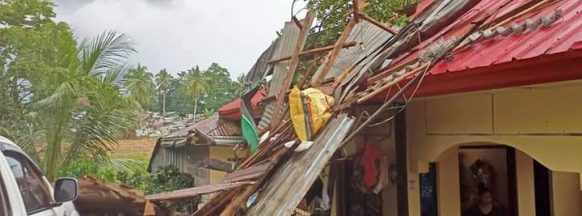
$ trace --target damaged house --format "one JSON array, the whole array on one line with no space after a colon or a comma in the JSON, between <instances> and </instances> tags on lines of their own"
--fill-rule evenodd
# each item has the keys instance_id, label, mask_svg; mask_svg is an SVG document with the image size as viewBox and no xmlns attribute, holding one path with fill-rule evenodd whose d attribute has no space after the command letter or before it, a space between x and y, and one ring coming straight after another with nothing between
<instances>
[{"instance_id":1,"label":"damaged house","mask_svg":"<svg viewBox=\"0 0 582 216\"><path fill-rule=\"evenodd\" d=\"M208 118L200 121L192 125L157 140L156 144L149 163L148 171L155 172L160 166L172 165L178 168L181 172L189 174L193 177L195 186L204 185L217 181L223 178L225 172L234 170L234 160L233 149L238 145L243 143L239 127L235 122L223 120L219 118L218 114L214 114Z\"/></svg>"},{"instance_id":2,"label":"damaged house","mask_svg":"<svg viewBox=\"0 0 582 216\"><path fill-rule=\"evenodd\" d=\"M246 94L238 100L239 133L251 153L218 183L149 196L147 200L183 199L204 194L212 194L212 198L193 215L384 215L389 216L468 215L486 192L499 210L511 215L582 215L582 197L581 184L582 162L579 156L582 149L582 95L582 2L578 0L468 0L464 1L426 0L415 5L409 16L410 23L397 30L376 21L361 12L367 3L355 1L351 19L336 43L330 47L303 50L313 18L309 11L303 20L295 18L285 24L280 36L261 56L246 77ZM209 130L204 131L208 139L194 130L191 140L208 140L214 136ZM295 81L299 62L307 65ZM257 91L267 91L258 104L255 96ZM262 87L260 82L269 76L269 83ZM310 52L311 58L300 58Z\"/></svg>"}]
</instances>

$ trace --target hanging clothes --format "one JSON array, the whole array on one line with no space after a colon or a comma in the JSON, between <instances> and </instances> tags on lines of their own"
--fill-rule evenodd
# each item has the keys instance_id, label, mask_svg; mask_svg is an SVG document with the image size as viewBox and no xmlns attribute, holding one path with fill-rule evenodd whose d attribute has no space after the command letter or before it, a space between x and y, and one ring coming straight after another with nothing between
<instances>
[{"instance_id":1,"label":"hanging clothes","mask_svg":"<svg viewBox=\"0 0 582 216\"><path fill-rule=\"evenodd\" d=\"M378 182L379 175L378 175L380 160L382 157L381 151L376 144L368 143L367 137L362 144L361 148L362 156L360 160L361 165L363 168L363 174L362 185L368 189L373 189Z\"/></svg>"},{"instance_id":2,"label":"hanging clothes","mask_svg":"<svg viewBox=\"0 0 582 216\"><path fill-rule=\"evenodd\" d=\"M389 161L387 156L383 156L380 161L379 172L379 177L378 182L374 188L373 191L374 193L379 194L385 186L386 187L389 183Z\"/></svg>"}]
</instances>

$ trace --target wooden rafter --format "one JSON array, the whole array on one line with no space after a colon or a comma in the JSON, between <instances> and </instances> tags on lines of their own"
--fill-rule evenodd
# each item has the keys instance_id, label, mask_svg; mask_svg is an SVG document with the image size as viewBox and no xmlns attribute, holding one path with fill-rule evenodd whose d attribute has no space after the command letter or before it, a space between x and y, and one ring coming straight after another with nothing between
<instances>
[{"instance_id":1,"label":"wooden rafter","mask_svg":"<svg viewBox=\"0 0 582 216\"><path fill-rule=\"evenodd\" d=\"M361 13L357 16L365 20L386 31L392 34L396 35L398 32L390 28L376 20L372 18L365 14Z\"/></svg>"},{"instance_id":2,"label":"wooden rafter","mask_svg":"<svg viewBox=\"0 0 582 216\"><path fill-rule=\"evenodd\" d=\"M315 86L320 86L323 82L325 78L325 77L333 65L335 61L341 50L342 46L346 41L348 37L352 31L356 23L357 23L355 19L351 19L342 33L339 39L338 39L330 53L328 58L315 82Z\"/></svg>"},{"instance_id":3,"label":"wooden rafter","mask_svg":"<svg viewBox=\"0 0 582 216\"><path fill-rule=\"evenodd\" d=\"M326 52L332 50L335 46L333 45L328 46L320 47L304 51L299 54L300 57L308 55L317 54L317 53ZM293 57L291 56L286 56L271 60L268 62L266 63L269 64L276 63L282 61L289 60ZM348 42L350 43L346 43L341 47L344 48L348 48L357 45L357 43L355 42Z\"/></svg>"}]
</instances>

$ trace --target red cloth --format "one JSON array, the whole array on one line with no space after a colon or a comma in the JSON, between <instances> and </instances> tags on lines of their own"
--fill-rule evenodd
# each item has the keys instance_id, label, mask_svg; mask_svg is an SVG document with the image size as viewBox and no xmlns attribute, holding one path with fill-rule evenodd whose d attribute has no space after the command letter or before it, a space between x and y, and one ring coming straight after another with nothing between
<instances>
[{"instance_id":1,"label":"red cloth","mask_svg":"<svg viewBox=\"0 0 582 216\"><path fill-rule=\"evenodd\" d=\"M380 161L382 156L381 151L376 144L371 144L366 141L363 145L362 150L362 156L360 162L364 170L364 175L362 181L363 186L370 189L376 187L378 180L378 161Z\"/></svg>"}]
</instances>

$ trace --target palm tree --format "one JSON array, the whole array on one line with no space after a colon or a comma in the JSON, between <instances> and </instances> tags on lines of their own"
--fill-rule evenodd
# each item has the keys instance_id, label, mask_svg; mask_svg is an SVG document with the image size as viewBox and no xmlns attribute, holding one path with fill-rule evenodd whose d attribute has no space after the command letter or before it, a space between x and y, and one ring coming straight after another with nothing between
<instances>
[{"instance_id":1,"label":"palm tree","mask_svg":"<svg viewBox=\"0 0 582 216\"><path fill-rule=\"evenodd\" d=\"M40 161L50 180L54 180L58 173L59 168L71 160L81 157L87 157L97 160L108 160L108 154L117 144L117 140L123 130L136 124L140 113L139 105L121 94L119 84L129 68L126 64L128 56L135 52L129 39L126 35L113 32L106 32L91 40L84 40L75 48L71 49L69 54L61 56L61 68L53 73L44 73L42 78L30 84L34 88L39 88L33 97L35 114L30 117L35 119L31 126L31 130L36 132L39 141L33 142L28 142L23 148L37 151Z\"/></svg>"},{"instance_id":2,"label":"palm tree","mask_svg":"<svg viewBox=\"0 0 582 216\"><path fill-rule=\"evenodd\" d=\"M162 93L162 98L163 96L162 103L162 116L165 116L166 108L166 97L171 87L172 87L173 79L172 75L168 73L166 69L162 69L156 76L155 80L157 85L158 91Z\"/></svg>"},{"instance_id":3,"label":"palm tree","mask_svg":"<svg viewBox=\"0 0 582 216\"><path fill-rule=\"evenodd\" d=\"M138 64L136 68L132 69L128 73L125 78L125 86L131 98L140 104L143 109L147 108L151 101L155 92L155 86L153 82L153 74L147 71L147 67Z\"/></svg>"},{"instance_id":4,"label":"palm tree","mask_svg":"<svg viewBox=\"0 0 582 216\"><path fill-rule=\"evenodd\" d=\"M199 99L207 92L208 86L208 80L199 69L197 65L196 67L188 70L182 87L182 91L185 96L194 98L194 123L196 120L196 116Z\"/></svg>"}]
</instances>

